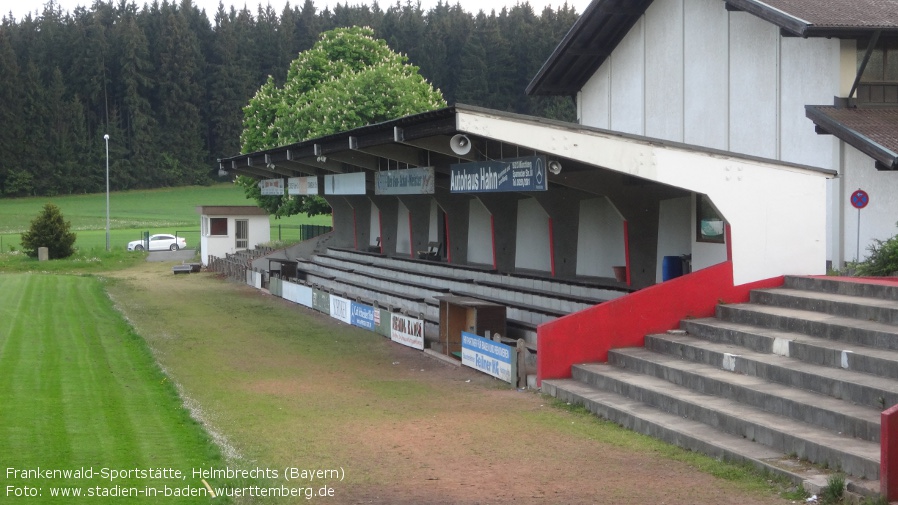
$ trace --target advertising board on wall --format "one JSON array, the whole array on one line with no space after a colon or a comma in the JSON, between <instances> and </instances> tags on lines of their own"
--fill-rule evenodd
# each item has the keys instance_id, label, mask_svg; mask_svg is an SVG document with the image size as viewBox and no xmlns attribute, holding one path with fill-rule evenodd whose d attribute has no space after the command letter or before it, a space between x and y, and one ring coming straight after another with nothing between
<instances>
[{"instance_id":1,"label":"advertising board on wall","mask_svg":"<svg viewBox=\"0 0 898 505\"><path fill-rule=\"evenodd\" d=\"M295 177L287 179L287 189L289 195L315 195L319 194L317 177Z\"/></svg>"},{"instance_id":2,"label":"advertising board on wall","mask_svg":"<svg viewBox=\"0 0 898 505\"><path fill-rule=\"evenodd\" d=\"M369 330L374 331L379 319L379 311L377 311L371 306L352 301L350 303L350 324Z\"/></svg>"},{"instance_id":3,"label":"advertising board on wall","mask_svg":"<svg viewBox=\"0 0 898 505\"><path fill-rule=\"evenodd\" d=\"M351 301L341 297L330 295L330 316L351 325Z\"/></svg>"},{"instance_id":4,"label":"advertising board on wall","mask_svg":"<svg viewBox=\"0 0 898 505\"><path fill-rule=\"evenodd\" d=\"M506 382L513 383L516 379L516 372L515 368L517 355L515 348L466 332L462 332L462 364L488 374Z\"/></svg>"},{"instance_id":5,"label":"advertising board on wall","mask_svg":"<svg viewBox=\"0 0 898 505\"><path fill-rule=\"evenodd\" d=\"M328 292L315 288L314 287L312 297L312 307L316 310L323 313L330 314L330 295Z\"/></svg>"},{"instance_id":6,"label":"advertising board on wall","mask_svg":"<svg viewBox=\"0 0 898 505\"><path fill-rule=\"evenodd\" d=\"M375 194L380 195L432 194L434 193L434 167L415 168L383 171L375 173Z\"/></svg>"},{"instance_id":7,"label":"advertising board on wall","mask_svg":"<svg viewBox=\"0 0 898 505\"><path fill-rule=\"evenodd\" d=\"M366 193L365 180L365 172L357 172L357 173L326 175L324 176L325 194L330 195L363 195Z\"/></svg>"},{"instance_id":8,"label":"advertising board on wall","mask_svg":"<svg viewBox=\"0 0 898 505\"><path fill-rule=\"evenodd\" d=\"M264 179L258 182L262 195L275 196L283 196L285 187L284 183L284 179Z\"/></svg>"},{"instance_id":9,"label":"advertising board on wall","mask_svg":"<svg viewBox=\"0 0 898 505\"><path fill-rule=\"evenodd\" d=\"M392 341L420 350L424 350L424 321L420 319L408 317L400 314L393 313L391 317L391 332L390 337Z\"/></svg>"},{"instance_id":10,"label":"advertising board on wall","mask_svg":"<svg viewBox=\"0 0 898 505\"><path fill-rule=\"evenodd\" d=\"M480 161L450 165L451 174L450 191L454 193L502 192L543 191L547 190L546 169L546 161L544 156L531 156L509 159Z\"/></svg>"}]
</instances>

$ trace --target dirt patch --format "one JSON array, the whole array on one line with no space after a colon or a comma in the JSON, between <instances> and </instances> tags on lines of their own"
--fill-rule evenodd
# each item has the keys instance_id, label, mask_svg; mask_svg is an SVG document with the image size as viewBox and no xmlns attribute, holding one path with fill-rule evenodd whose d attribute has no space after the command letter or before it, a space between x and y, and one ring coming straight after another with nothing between
<instances>
[{"instance_id":1,"label":"dirt patch","mask_svg":"<svg viewBox=\"0 0 898 505\"><path fill-rule=\"evenodd\" d=\"M646 444L628 442L639 437L592 418L552 407L550 398L508 388L492 378L469 369L451 366L417 351L243 285L229 283L206 273L173 277L165 264L144 264L114 276L123 280L109 287L122 308L151 346L168 373L207 414L210 427L224 435L246 459L238 464L276 468L343 468L346 476L342 482L329 482L336 494L325 503L418 504L762 504L787 503L771 489L716 478L689 465L663 456ZM276 503L306 503L304 498Z\"/></svg>"}]
</instances>

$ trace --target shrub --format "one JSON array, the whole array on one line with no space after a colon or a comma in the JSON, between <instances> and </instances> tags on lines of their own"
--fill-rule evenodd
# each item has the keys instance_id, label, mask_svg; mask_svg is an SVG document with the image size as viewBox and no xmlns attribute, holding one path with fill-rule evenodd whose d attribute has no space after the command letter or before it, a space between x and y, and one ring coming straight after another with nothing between
<instances>
[{"instance_id":1,"label":"shrub","mask_svg":"<svg viewBox=\"0 0 898 505\"><path fill-rule=\"evenodd\" d=\"M51 203L47 203L40 214L32 221L30 227L21 237L22 250L30 257L37 257L39 247L47 247L50 259L66 258L74 254L74 245L76 238L76 234L70 230L71 223L65 221L59 208Z\"/></svg>"},{"instance_id":2,"label":"shrub","mask_svg":"<svg viewBox=\"0 0 898 505\"><path fill-rule=\"evenodd\" d=\"M863 276L890 276L898 272L898 236L894 236L884 241L875 238L872 243L868 248L870 255L865 261L861 262L856 265L856 274Z\"/></svg>"}]
</instances>

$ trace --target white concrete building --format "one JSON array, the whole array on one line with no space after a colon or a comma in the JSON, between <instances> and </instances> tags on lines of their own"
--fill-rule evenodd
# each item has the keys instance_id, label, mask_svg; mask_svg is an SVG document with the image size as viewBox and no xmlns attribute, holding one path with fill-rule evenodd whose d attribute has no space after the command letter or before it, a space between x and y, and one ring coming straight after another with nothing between
<instances>
[{"instance_id":1,"label":"white concrete building","mask_svg":"<svg viewBox=\"0 0 898 505\"><path fill-rule=\"evenodd\" d=\"M201 216L201 236L200 241L202 264L207 267L209 256L223 258L227 254L232 254L240 250L252 248L259 244L270 242L270 225L268 212L256 206L199 206L195 209Z\"/></svg>"},{"instance_id":2,"label":"white concrete building","mask_svg":"<svg viewBox=\"0 0 898 505\"><path fill-rule=\"evenodd\" d=\"M530 94L570 95L576 98L579 121L582 125L833 170L839 175L827 183L827 258L835 267L864 255L873 238L885 239L898 233L898 161L898 1L888 0L594 0L527 88ZM685 227L697 207L673 199L662 204L661 221ZM783 242L770 247L788 247L790 230L798 232L805 225L792 214L758 216L766 225L783 228ZM658 255L685 248L674 235L659 238ZM869 205L858 213L850 198L859 188L869 194ZM771 183L770 194L785 200L793 197ZM729 219L724 201L711 202Z\"/></svg>"}]
</instances>

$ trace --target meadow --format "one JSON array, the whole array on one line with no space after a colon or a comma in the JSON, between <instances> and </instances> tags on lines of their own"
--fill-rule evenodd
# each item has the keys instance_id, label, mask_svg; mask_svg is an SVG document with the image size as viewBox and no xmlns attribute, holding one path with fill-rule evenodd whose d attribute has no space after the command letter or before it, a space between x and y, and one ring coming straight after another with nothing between
<instances>
[{"instance_id":1,"label":"meadow","mask_svg":"<svg viewBox=\"0 0 898 505\"><path fill-rule=\"evenodd\" d=\"M190 249L198 245L200 217L195 208L200 205L254 205L254 201L245 199L242 189L232 184L226 183L207 186L197 186L116 192L110 193L110 249L126 248L128 241L141 239L141 232L176 234L186 237ZM58 206L77 234L76 247L82 251L106 248L106 193L77 195L64 195L52 197L0 198L0 253L20 248L20 234L24 232L46 203L52 203ZM297 232L292 228L302 224L331 225L331 216L313 216L298 215L279 219L272 218L272 239L276 241L280 225L285 240Z\"/></svg>"}]
</instances>

